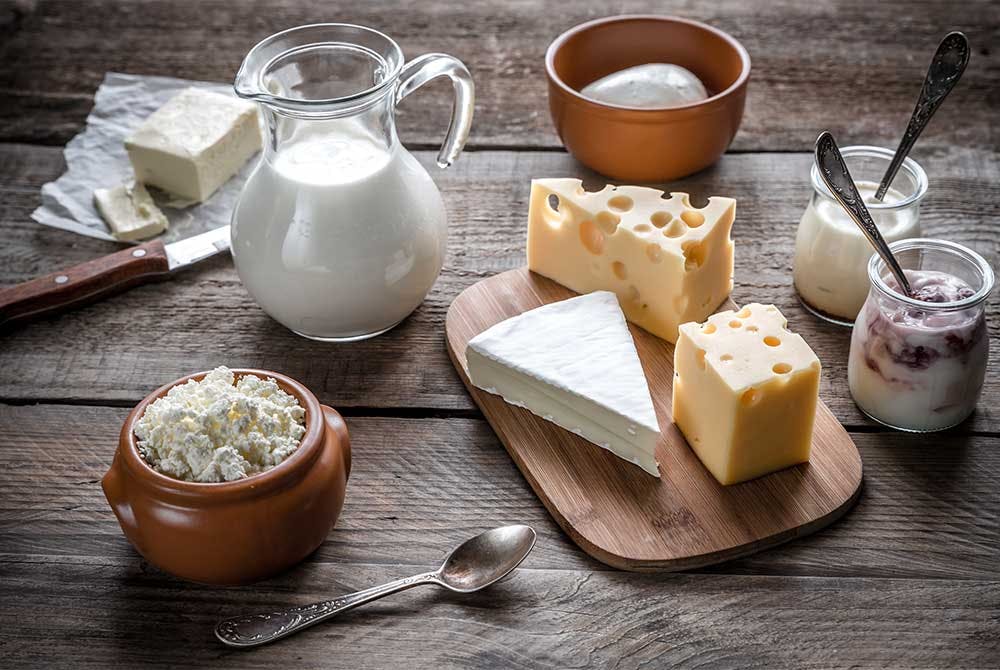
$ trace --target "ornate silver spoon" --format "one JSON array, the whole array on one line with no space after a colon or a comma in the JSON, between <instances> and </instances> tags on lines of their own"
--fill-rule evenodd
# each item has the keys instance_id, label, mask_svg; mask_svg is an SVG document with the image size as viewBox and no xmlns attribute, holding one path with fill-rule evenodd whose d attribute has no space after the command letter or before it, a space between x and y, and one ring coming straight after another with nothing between
<instances>
[{"instance_id":1,"label":"ornate silver spoon","mask_svg":"<svg viewBox=\"0 0 1000 670\"><path fill-rule=\"evenodd\" d=\"M904 273L878 229L856 187L832 134L824 130L816 140L815 151L815 158L820 176L834 197L857 224L894 275L905 296L912 297L912 291Z\"/></svg>"},{"instance_id":2,"label":"ornate silver spoon","mask_svg":"<svg viewBox=\"0 0 1000 670\"><path fill-rule=\"evenodd\" d=\"M927 124L945 98L959 81L969 61L970 47L966 37L962 32L955 31L947 34L938 47L927 73L917 102L901 140L875 194L875 199L881 201L903 162Z\"/></svg>"},{"instance_id":3,"label":"ornate silver spoon","mask_svg":"<svg viewBox=\"0 0 1000 670\"><path fill-rule=\"evenodd\" d=\"M525 525L510 525L489 530L466 541L451 552L438 570L398 580L319 603L268 613L247 615L224 620L217 624L215 633L219 640L230 647L247 648L267 644L319 623L340 613L394 593L416 586L427 584L442 586L454 592L469 593L485 588L507 575L521 563L531 550L536 538L535 530Z\"/></svg>"}]
</instances>

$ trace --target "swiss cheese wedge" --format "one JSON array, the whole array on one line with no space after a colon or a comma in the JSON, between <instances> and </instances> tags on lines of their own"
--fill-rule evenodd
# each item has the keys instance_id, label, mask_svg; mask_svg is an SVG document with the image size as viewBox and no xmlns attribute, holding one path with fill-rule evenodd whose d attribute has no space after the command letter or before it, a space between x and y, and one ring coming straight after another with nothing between
<instances>
[{"instance_id":1,"label":"swiss cheese wedge","mask_svg":"<svg viewBox=\"0 0 1000 670\"><path fill-rule=\"evenodd\" d=\"M585 192L579 179L534 179L530 198L527 255L529 269L580 293L609 289L618 295L626 318L661 338L675 343L680 323L703 320L725 300L732 288L734 247L729 235L734 221L736 200L712 196L704 208L693 208L686 193L674 193L667 199L661 190L635 186L607 186L599 192Z\"/></svg>"}]
</instances>

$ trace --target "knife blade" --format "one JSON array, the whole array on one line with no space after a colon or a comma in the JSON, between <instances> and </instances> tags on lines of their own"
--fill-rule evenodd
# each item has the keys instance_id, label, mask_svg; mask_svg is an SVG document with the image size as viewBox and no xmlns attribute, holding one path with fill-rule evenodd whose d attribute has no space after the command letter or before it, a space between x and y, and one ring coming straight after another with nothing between
<instances>
[{"instance_id":1,"label":"knife blade","mask_svg":"<svg viewBox=\"0 0 1000 670\"><path fill-rule=\"evenodd\" d=\"M222 252L229 251L230 247L230 226L226 225L210 231L165 245L166 254L170 271L179 270Z\"/></svg>"},{"instance_id":2,"label":"knife blade","mask_svg":"<svg viewBox=\"0 0 1000 670\"><path fill-rule=\"evenodd\" d=\"M138 285L168 279L173 273L230 249L230 226L226 225L201 234L165 245L161 240L154 240L10 287L0 289L0 328L81 306Z\"/></svg>"}]
</instances>

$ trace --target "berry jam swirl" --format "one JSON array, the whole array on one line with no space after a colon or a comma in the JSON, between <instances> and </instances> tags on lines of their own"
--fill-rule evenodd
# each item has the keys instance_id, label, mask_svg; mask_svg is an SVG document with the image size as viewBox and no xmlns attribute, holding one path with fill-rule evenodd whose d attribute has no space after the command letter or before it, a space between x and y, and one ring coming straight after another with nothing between
<instances>
[{"instance_id":1,"label":"berry jam swirl","mask_svg":"<svg viewBox=\"0 0 1000 670\"><path fill-rule=\"evenodd\" d=\"M934 430L957 424L974 409L984 377L988 352L988 341L984 313L981 305L964 309L944 309L950 304L974 296L975 290L963 279L944 272L928 270L905 270L913 298L928 304L926 309L873 291L855 322L849 365L849 380L855 400L865 412L884 423L910 430ZM895 292L900 288L891 277L885 283Z\"/></svg>"}]
</instances>

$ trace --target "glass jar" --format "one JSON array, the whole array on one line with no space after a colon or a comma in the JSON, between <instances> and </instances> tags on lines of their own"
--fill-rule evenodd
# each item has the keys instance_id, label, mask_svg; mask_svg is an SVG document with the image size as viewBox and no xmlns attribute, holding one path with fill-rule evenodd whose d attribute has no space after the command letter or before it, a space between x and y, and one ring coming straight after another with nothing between
<instances>
[{"instance_id":1,"label":"glass jar","mask_svg":"<svg viewBox=\"0 0 1000 670\"><path fill-rule=\"evenodd\" d=\"M994 272L980 255L960 245L942 240L908 239L890 245L909 281L915 297L905 297L880 256L874 254L867 266L871 287L867 299L858 315L852 335L848 366L849 388L856 404L869 417L889 427L912 432L930 432L946 429L964 421L975 409L985 376L989 344L985 318L985 302L994 285Z\"/></svg>"},{"instance_id":2,"label":"glass jar","mask_svg":"<svg viewBox=\"0 0 1000 670\"><path fill-rule=\"evenodd\" d=\"M822 181L814 162L810 172L813 193L798 226L793 271L795 288L803 305L819 317L841 325L852 325L867 295L869 286L866 267L873 251L869 242ZM882 203L874 199L874 193L894 154L892 150L871 146L843 147L841 152L872 217L887 242L920 236L919 207L928 187L926 172L910 158L905 159Z\"/></svg>"}]
</instances>

